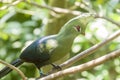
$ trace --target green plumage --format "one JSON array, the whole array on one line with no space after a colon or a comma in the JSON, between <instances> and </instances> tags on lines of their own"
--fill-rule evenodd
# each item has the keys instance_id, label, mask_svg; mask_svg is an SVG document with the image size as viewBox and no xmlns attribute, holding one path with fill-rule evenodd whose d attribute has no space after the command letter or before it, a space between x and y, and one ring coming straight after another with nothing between
<instances>
[{"instance_id":1,"label":"green plumage","mask_svg":"<svg viewBox=\"0 0 120 80\"><path fill-rule=\"evenodd\" d=\"M24 50L23 51L20 56L20 61L19 59L17 63L21 63L19 65L23 63L23 62L27 62L34 63L39 70L42 66L49 64L51 64L60 59L64 57L70 50L73 43L74 38L80 34L85 34L85 30L88 23L89 22L94 18L92 14L88 13L89 14L84 14L74 18L67 22L62 28L58 34L49 36L46 36L35 41ZM10 68L6 67L4 69L0 71L0 78L4 76L10 72L11 70ZM16 64L16 60L15 63L12 64L14 65Z\"/></svg>"}]
</instances>

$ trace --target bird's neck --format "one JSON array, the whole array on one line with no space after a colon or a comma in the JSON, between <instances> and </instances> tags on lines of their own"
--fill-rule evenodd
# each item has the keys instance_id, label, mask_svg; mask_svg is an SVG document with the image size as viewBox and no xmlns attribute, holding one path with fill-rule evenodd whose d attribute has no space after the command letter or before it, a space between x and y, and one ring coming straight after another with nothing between
<instances>
[{"instance_id":1,"label":"bird's neck","mask_svg":"<svg viewBox=\"0 0 120 80\"><path fill-rule=\"evenodd\" d=\"M76 32L74 28L72 28L68 27L71 29L61 29L60 33L58 33L57 38L58 42L60 42L62 44L71 46L73 42L73 41L78 34L77 30Z\"/></svg>"}]
</instances>

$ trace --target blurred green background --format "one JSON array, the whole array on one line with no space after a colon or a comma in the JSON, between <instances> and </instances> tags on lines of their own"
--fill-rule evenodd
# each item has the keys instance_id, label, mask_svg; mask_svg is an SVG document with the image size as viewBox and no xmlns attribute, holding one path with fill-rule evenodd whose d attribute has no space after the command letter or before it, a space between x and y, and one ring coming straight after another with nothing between
<instances>
[{"instance_id":1,"label":"blurred green background","mask_svg":"<svg viewBox=\"0 0 120 80\"><path fill-rule=\"evenodd\" d=\"M41 8L23 1L20 1L17 5L13 5L11 4L15 2L20 0L0 0L0 59L1 59L9 63L14 60L18 58L23 48L28 45L33 41L38 38L42 36L54 34L58 33L61 27L70 19L76 16L72 14L56 13L50 10L45 8L45 7ZM39 5L43 5L47 6L63 8L84 13L89 12L95 12L100 15L103 15L107 17L112 19L112 20L120 23L120 0L59 0L61 1L55 0L26 0L29 2L34 2L38 4ZM69 58L88 48L103 40L110 35L116 31L119 30L119 27L114 24L103 19L97 19L93 21L95 22L90 23L87 28L85 36L79 35L74 41L73 47L71 49ZM119 57L115 59L98 66L92 69L78 73L69 75L63 78L60 79L63 80L120 80L120 59ZM85 58L74 64L75 65L81 64L83 63L99 57L119 48L120 48L120 37L119 37L114 40L108 44L101 48L93 54ZM24 64L20 66L20 70L22 70L27 77L37 77L39 76L38 71L33 64L28 63L24 63ZM13 71L4 78L1 80L21 80L21 78L16 71ZM0 63L0 69L1 69L5 66Z\"/></svg>"}]
</instances>

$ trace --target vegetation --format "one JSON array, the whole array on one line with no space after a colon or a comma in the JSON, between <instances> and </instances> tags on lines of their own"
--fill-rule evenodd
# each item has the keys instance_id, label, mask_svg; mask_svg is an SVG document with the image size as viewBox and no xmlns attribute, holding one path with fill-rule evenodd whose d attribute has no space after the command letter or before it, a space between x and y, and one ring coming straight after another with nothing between
<instances>
[{"instance_id":1,"label":"vegetation","mask_svg":"<svg viewBox=\"0 0 120 80\"><path fill-rule=\"evenodd\" d=\"M86 35L84 36L80 35L75 39L69 55L67 56L70 58L89 48L102 41L103 41L115 32L118 31L120 32L120 24L117 22L120 22L120 0L59 0L61 1L55 0L0 0L0 59L5 61L9 63L18 58L22 50L33 41L38 38L44 36L58 33L63 24L64 24L69 20L74 17L79 15L82 13L94 13L97 15L96 19L89 24L86 31ZM86 80L119 80L120 78L120 59L118 56L117 58L110 60L107 62L103 63L100 65L81 72L77 72L74 74L70 74L59 79L64 80L79 80L77 79ZM118 49L120 49L120 37L115 38L117 39L112 40L107 44L106 44L90 55L85 57L73 64L71 65L74 66L79 65L89 61L100 57ZM18 68L24 73L26 77L31 78L35 78L39 76L39 72L38 71L33 64L28 63L24 63L23 65ZM21 77L15 70L6 76L3 80L21 80ZM4 65L0 63L0 69L1 69L6 65Z\"/></svg>"}]
</instances>

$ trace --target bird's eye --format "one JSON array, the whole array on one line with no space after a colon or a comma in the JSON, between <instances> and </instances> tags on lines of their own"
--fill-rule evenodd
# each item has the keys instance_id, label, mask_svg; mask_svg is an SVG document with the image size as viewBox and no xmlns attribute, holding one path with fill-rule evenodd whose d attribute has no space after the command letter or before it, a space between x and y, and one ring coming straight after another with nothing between
<instances>
[{"instance_id":1,"label":"bird's eye","mask_svg":"<svg viewBox=\"0 0 120 80\"><path fill-rule=\"evenodd\" d=\"M80 32L81 31L81 27L78 25L76 26L74 26L77 31Z\"/></svg>"}]
</instances>

